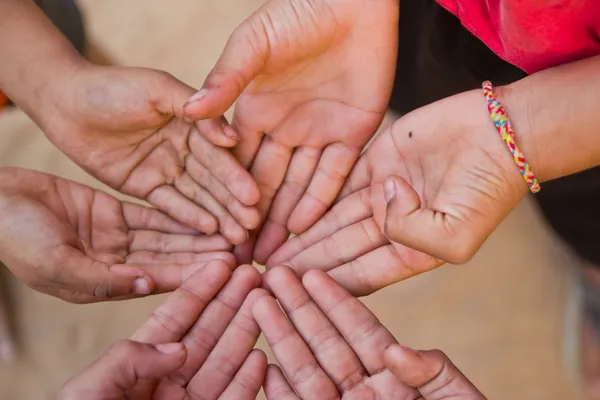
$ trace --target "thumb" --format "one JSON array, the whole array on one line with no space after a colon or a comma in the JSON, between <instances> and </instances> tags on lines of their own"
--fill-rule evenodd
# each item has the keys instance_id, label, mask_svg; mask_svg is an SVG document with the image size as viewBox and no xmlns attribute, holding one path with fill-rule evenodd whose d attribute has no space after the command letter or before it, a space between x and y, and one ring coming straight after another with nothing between
<instances>
[{"instance_id":1,"label":"thumb","mask_svg":"<svg viewBox=\"0 0 600 400\"><path fill-rule=\"evenodd\" d=\"M384 229L386 235L390 240L453 264L462 264L469 261L485 239L478 240L476 230L470 227L463 221L446 213L431 208L423 207L418 193L412 188L410 184L400 177L389 176L384 183L384 193L387 204Z\"/></svg>"},{"instance_id":2,"label":"thumb","mask_svg":"<svg viewBox=\"0 0 600 400\"><path fill-rule=\"evenodd\" d=\"M136 266L122 265L113 265L88 257L78 249L70 246L65 246L57 250L57 267L51 269L58 270L55 280L64 290L59 291L59 296L65 300L76 303L86 303L109 300L113 298L143 296L151 294L154 289L154 280L142 269ZM62 296L61 293L68 293L68 297Z\"/></svg>"},{"instance_id":3,"label":"thumb","mask_svg":"<svg viewBox=\"0 0 600 400\"><path fill-rule=\"evenodd\" d=\"M465 400L485 400L485 396L463 375L443 352L437 350L429 351L416 351L398 344L394 344L387 348L384 354L384 361L386 368L392 372L401 383L418 390L425 400L439 400L449 398Z\"/></svg>"},{"instance_id":4,"label":"thumb","mask_svg":"<svg viewBox=\"0 0 600 400\"><path fill-rule=\"evenodd\" d=\"M81 373L70 380L63 386L59 398L64 400L77 399L99 400L106 399L123 398L126 392L134 387L139 381L147 379L156 379L164 377L180 368L185 363L187 352L185 346L180 343L174 343L155 345L145 344L128 340L122 340L112 345L107 352Z\"/></svg>"},{"instance_id":5,"label":"thumb","mask_svg":"<svg viewBox=\"0 0 600 400\"><path fill-rule=\"evenodd\" d=\"M261 19L255 14L241 24L230 37L221 56L205 80L202 89L192 96L188 101L184 109L186 117L196 120L219 117L229 109L251 81L259 74L267 60L269 48L269 40Z\"/></svg>"}]
</instances>

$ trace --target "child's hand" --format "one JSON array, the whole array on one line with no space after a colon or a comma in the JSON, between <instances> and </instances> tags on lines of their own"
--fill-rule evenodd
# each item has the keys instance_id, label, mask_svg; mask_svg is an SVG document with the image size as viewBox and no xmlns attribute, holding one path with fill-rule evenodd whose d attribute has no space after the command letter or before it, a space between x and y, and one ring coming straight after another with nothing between
<instances>
[{"instance_id":1,"label":"child's hand","mask_svg":"<svg viewBox=\"0 0 600 400\"><path fill-rule=\"evenodd\" d=\"M266 291L256 288L260 283L260 276L257 270L251 266L241 266L232 274L223 262L213 261L202 270L195 273L159 306L130 339L113 345L107 352L85 370L65 384L61 391L59 398L63 400L148 399L161 400L184 399L254 400L262 385L267 364L266 356L259 350L253 350L261 331L252 318L251 311L254 301L267 295Z\"/></svg>"},{"instance_id":2,"label":"child's hand","mask_svg":"<svg viewBox=\"0 0 600 400\"><path fill-rule=\"evenodd\" d=\"M268 266L286 263L302 275L312 267L325 270L354 294L365 295L390 284L436 267L444 262L463 263L469 260L493 230L527 192L527 187L504 144L498 136L488 116L485 100L479 91L472 91L440 101L415 111L396 121L392 127L377 138L355 166L335 206L309 231L288 241L269 259ZM393 197L387 204L383 186L389 176L394 176L392 190Z\"/></svg>"},{"instance_id":3,"label":"child's hand","mask_svg":"<svg viewBox=\"0 0 600 400\"><path fill-rule=\"evenodd\" d=\"M403 399L439 400L443 399L480 400L486 399L452 363L444 354L438 351L415 351L398 345L394 337L368 308L323 272L313 271L300 280L292 271L284 267L276 267L264 275L265 283L277 299L267 296L257 300L253 308L253 314L282 369L273 365L268 367L264 387L267 399L286 399L290 400L309 399L378 399L382 400Z\"/></svg>"},{"instance_id":4,"label":"child's hand","mask_svg":"<svg viewBox=\"0 0 600 400\"><path fill-rule=\"evenodd\" d=\"M399 6L397 0L380 0L365 2L361 0L319 0L315 1L271 0L236 29L216 66L206 79L200 98L190 102L185 109L187 116L196 119L219 116L237 100L233 124L242 139L233 151L244 166L248 167L261 188L261 198L258 206L264 225L254 250L255 237L236 249L236 255L245 263L254 258L262 264L288 237L290 231L297 234L306 230L322 216L334 201L363 147L375 132L385 114L393 83L397 51Z\"/></svg>"},{"instance_id":5,"label":"child's hand","mask_svg":"<svg viewBox=\"0 0 600 400\"><path fill-rule=\"evenodd\" d=\"M82 62L68 76L68 81L58 79L48 84L42 96L47 99L38 110L30 111L53 143L80 166L105 183L122 192L147 201L177 220L201 232L212 233L219 231L233 244L244 243L247 238L247 230L259 226L259 215L253 206L259 199L258 189L251 176L225 148L217 147L207 140L204 135L218 135L231 129L223 118L198 122L195 127L182 119L183 105L195 91L166 73L149 69L133 68L101 67Z\"/></svg>"},{"instance_id":6,"label":"child's hand","mask_svg":"<svg viewBox=\"0 0 600 400\"><path fill-rule=\"evenodd\" d=\"M103 192L47 174L18 168L0 169L0 258L13 273L34 289L72 302L83 303L132 297L170 291L180 286L186 278L209 261L216 258L226 261L231 267L235 267L235 258L227 251L231 245L220 235L206 236L173 220L159 211L119 200Z\"/></svg>"}]
</instances>

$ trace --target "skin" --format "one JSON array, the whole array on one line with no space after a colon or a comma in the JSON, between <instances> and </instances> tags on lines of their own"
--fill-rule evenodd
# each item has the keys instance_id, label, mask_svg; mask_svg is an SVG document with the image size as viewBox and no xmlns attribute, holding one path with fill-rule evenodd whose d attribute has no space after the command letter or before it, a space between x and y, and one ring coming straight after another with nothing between
<instances>
[{"instance_id":1,"label":"skin","mask_svg":"<svg viewBox=\"0 0 600 400\"><path fill-rule=\"evenodd\" d=\"M47 174L19 168L0 168L0 257L12 273L34 289L77 304L114 299L121 299L171 291L180 286L187 277L213 259L221 259L233 268L236 262L228 250L230 245L221 235L206 236L176 221L157 210L119 200L101 191Z\"/></svg>"},{"instance_id":2,"label":"skin","mask_svg":"<svg viewBox=\"0 0 600 400\"><path fill-rule=\"evenodd\" d=\"M0 58L10 58L11 62L0 65L0 85L10 98L40 126L51 142L82 168L114 189L147 201L172 217L202 233L221 232L233 245L247 241L248 229L255 228L260 222L257 210L253 207L259 199L259 191L251 176L224 147L236 144L224 134L232 129L221 116L194 124L183 118L183 106L195 90L164 72L150 69L97 66L83 60L32 1L7 0L0 3ZM204 137L213 137L211 142Z\"/></svg>"},{"instance_id":3,"label":"skin","mask_svg":"<svg viewBox=\"0 0 600 400\"><path fill-rule=\"evenodd\" d=\"M185 107L186 116L195 119L219 116L237 100L232 123L241 140L234 148L235 155L250 171L260 189L261 198L257 205L264 227L252 235L248 243L236 248L236 255L241 262L248 262L253 258L261 264L288 238L290 232L301 233L315 223L333 203L358 156L383 119L391 92L396 60L399 5L397 0L375 0L367 2L356 0L270 0L235 30L218 62L207 78L202 89Z\"/></svg>"},{"instance_id":4,"label":"skin","mask_svg":"<svg viewBox=\"0 0 600 400\"><path fill-rule=\"evenodd\" d=\"M278 267L266 273L265 282L276 298L264 297L256 301L253 307L253 314L282 369L271 364L267 371L264 387L267 399L400 399L484 399L484 397L450 361L444 354L438 351L418 352L399 345L391 334L363 304L322 271L311 271L300 281L293 271L285 267Z\"/></svg>"},{"instance_id":5,"label":"skin","mask_svg":"<svg viewBox=\"0 0 600 400\"><path fill-rule=\"evenodd\" d=\"M120 342L113 346L90 366L63 386L59 398L64 400L77 399L104 400L123 399L190 400L203 399L236 400L255 399L263 381L267 365L266 356L260 351L252 350L261 331L251 317L252 303L268 294L260 289L253 290L260 284L260 274L251 266L240 266L231 276L227 265L220 261L213 261L202 270L195 273L159 307L128 341ZM165 354L165 344L169 352Z\"/></svg>"},{"instance_id":6,"label":"skin","mask_svg":"<svg viewBox=\"0 0 600 400\"><path fill-rule=\"evenodd\" d=\"M313 267L327 272L355 295L366 295L388 285L441 266L444 262L459 264L467 262L528 191L513 160L490 120L482 93L475 90L444 99L414 111L399 119L372 144L355 166L333 208L307 232L288 241L269 258L267 267L283 264L289 265L301 276ZM517 136L517 142L539 181L543 182L600 165L600 136L596 134L600 118L595 106L600 87L599 71L600 56L538 73L508 86L496 88L497 95L511 119Z\"/></svg>"}]
</instances>

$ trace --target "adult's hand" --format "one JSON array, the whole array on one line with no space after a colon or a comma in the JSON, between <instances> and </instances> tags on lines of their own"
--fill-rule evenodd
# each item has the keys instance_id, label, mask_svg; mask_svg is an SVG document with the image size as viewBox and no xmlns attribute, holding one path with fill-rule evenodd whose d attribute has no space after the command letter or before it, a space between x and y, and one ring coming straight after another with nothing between
<instances>
[{"instance_id":1,"label":"adult's hand","mask_svg":"<svg viewBox=\"0 0 600 400\"><path fill-rule=\"evenodd\" d=\"M415 352L399 346L393 336L363 304L322 271L312 271L306 274L301 282L291 269L284 267L278 267L266 273L265 282L277 299L268 296L255 301L253 313L283 371L275 366L269 366L264 386L267 399L374 399L419 399L436 400L450 397L460 399L484 399L477 389L439 352Z\"/></svg>"},{"instance_id":2,"label":"adult's hand","mask_svg":"<svg viewBox=\"0 0 600 400\"><path fill-rule=\"evenodd\" d=\"M353 170L335 206L307 232L286 242L268 261L268 267L286 263L300 275L313 268L327 271L346 288L356 295L366 295L388 285L440 266L443 262L462 263L468 261L496 227L527 192L527 187L504 144L500 139L487 113L485 98L479 91L471 91L428 105L401 118L379 136L361 158Z\"/></svg>"},{"instance_id":3,"label":"adult's hand","mask_svg":"<svg viewBox=\"0 0 600 400\"><path fill-rule=\"evenodd\" d=\"M252 266L240 266L231 277L227 265L220 261L213 261L202 270L195 273L159 307L128 341L117 342L107 352L83 372L66 383L61 392L60 398L65 400L76 399L102 400L117 399L148 400L195 399L254 400L262 384L267 364L264 353L252 349L261 331L251 317L251 308L255 300L266 295L265 291L256 288L260 283L260 276Z\"/></svg>"},{"instance_id":4,"label":"adult's hand","mask_svg":"<svg viewBox=\"0 0 600 400\"><path fill-rule=\"evenodd\" d=\"M221 57L200 90L185 107L186 115L194 119L220 116L237 100L232 124L241 139L234 152L243 165L249 168L260 189L261 197L257 206L264 224L254 250L255 237L235 250L240 262L249 262L253 257L261 263L288 238L290 231L297 234L303 232L316 222L332 204L364 146L375 132L384 116L391 92L396 62L399 7L398 0L320 0L310 1L288 0L270 0L237 28L231 36Z\"/></svg>"},{"instance_id":5,"label":"adult's hand","mask_svg":"<svg viewBox=\"0 0 600 400\"><path fill-rule=\"evenodd\" d=\"M119 200L101 191L47 174L19 168L0 169L0 260L19 278L34 289L72 302L83 303L140 296L175 290L192 273L212 259L223 259L231 268L235 267L235 259L231 253L226 252L231 246L221 235L205 236L179 223L157 210Z\"/></svg>"}]
</instances>

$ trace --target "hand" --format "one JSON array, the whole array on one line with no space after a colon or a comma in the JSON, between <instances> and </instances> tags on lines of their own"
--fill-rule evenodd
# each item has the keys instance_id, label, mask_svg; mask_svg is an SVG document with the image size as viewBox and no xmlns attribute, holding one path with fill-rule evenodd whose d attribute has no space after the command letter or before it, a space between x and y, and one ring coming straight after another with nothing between
<instances>
[{"instance_id":1,"label":"hand","mask_svg":"<svg viewBox=\"0 0 600 400\"><path fill-rule=\"evenodd\" d=\"M415 352L399 346L393 336L361 302L352 296L322 271L312 271L306 274L301 282L291 269L278 267L266 273L265 282L278 300L267 296L256 301L253 308L253 314L283 371L273 365L268 367L264 387L267 399L394 399L419 399L436 400L450 397L460 399L484 399L475 387L440 352Z\"/></svg>"},{"instance_id":2,"label":"hand","mask_svg":"<svg viewBox=\"0 0 600 400\"><path fill-rule=\"evenodd\" d=\"M81 167L116 190L146 200L175 219L201 232L213 233L219 230L233 244L243 243L247 238L247 229L255 228L259 223L258 211L252 206L258 201L259 191L250 175L226 149L213 145L203 136L231 130L224 119L200 121L194 127L182 120L183 105L194 90L165 73L148 69L95 66L82 61L72 68L66 79L55 78L42 93L47 100L32 114L54 144Z\"/></svg>"},{"instance_id":3,"label":"hand","mask_svg":"<svg viewBox=\"0 0 600 400\"><path fill-rule=\"evenodd\" d=\"M495 228L528 191L507 149L490 121L483 96L479 91L471 91L431 104L402 117L378 137L355 166L335 206L310 230L284 244L268 261L267 267L286 263L300 275L313 268L329 271L330 275L355 295L366 295L388 285L439 266L444 262L463 263L469 260ZM387 203L384 192L384 183L389 189Z\"/></svg>"},{"instance_id":4,"label":"hand","mask_svg":"<svg viewBox=\"0 0 600 400\"><path fill-rule=\"evenodd\" d=\"M230 246L222 236L200 236L196 231L173 220L159 211L119 200L103 192L47 174L18 168L5 168L0 170L0 258L15 275L36 290L76 303L83 303L132 297L175 290L191 274L212 259L221 258L234 268L236 259L226 251Z\"/></svg>"},{"instance_id":5,"label":"hand","mask_svg":"<svg viewBox=\"0 0 600 400\"><path fill-rule=\"evenodd\" d=\"M267 364L265 354L258 350L252 351L260 332L251 315L251 309L254 301L268 294L264 290L255 289L260 283L260 275L252 266L240 266L229 279L230 271L222 261L213 261L202 270L195 273L161 305L128 341L119 342L86 370L66 383L61 392L62 400L79 399L99 400L118 399L147 400L188 399L254 400L262 384Z\"/></svg>"},{"instance_id":6,"label":"hand","mask_svg":"<svg viewBox=\"0 0 600 400\"><path fill-rule=\"evenodd\" d=\"M232 124L242 140L233 150L243 165L249 168L260 189L261 195L258 207L262 220L266 220L253 251L255 238L235 250L240 262L249 262L253 258L263 265L271 253L287 239L290 231L297 234L307 230L330 207L364 146L376 131L385 114L393 83L397 51L399 7L398 0L376 0L367 2L359 0L271 0L235 30L217 64L207 78L202 90L190 100L184 111L192 119L216 117L224 113L238 97Z\"/></svg>"}]
</instances>

